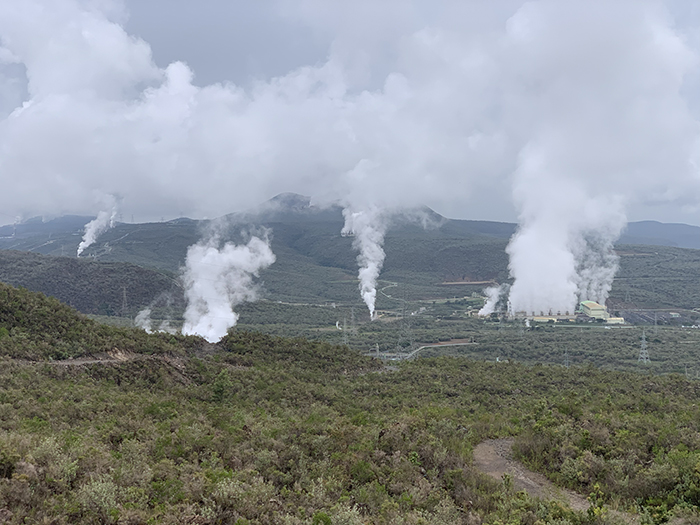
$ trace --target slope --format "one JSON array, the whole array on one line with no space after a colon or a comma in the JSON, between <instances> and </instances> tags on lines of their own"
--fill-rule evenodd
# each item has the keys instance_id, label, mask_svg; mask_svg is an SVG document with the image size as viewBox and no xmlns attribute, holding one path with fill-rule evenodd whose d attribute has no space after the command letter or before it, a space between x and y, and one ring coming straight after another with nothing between
<instances>
[{"instance_id":1,"label":"slope","mask_svg":"<svg viewBox=\"0 0 700 525\"><path fill-rule=\"evenodd\" d=\"M50 257L37 254L12 250L0 250L0 281L16 286L20 286L52 296L84 313L104 315L118 315L133 316L142 308L161 295L168 294L175 310L183 309L183 300L178 279L174 275L122 262L98 262L93 259L81 259L66 257Z\"/></svg>"},{"instance_id":2,"label":"slope","mask_svg":"<svg viewBox=\"0 0 700 525\"><path fill-rule=\"evenodd\" d=\"M99 324L79 314L74 310L55 299L24 289L17 289L5 284L0 283L0 356L35 360L54 359L64 359L109 352L164 353L180 353L183 342L196 340L191 338L161 334L150 335L139 329L118 329Z\"/></svg>"}]
</instances>

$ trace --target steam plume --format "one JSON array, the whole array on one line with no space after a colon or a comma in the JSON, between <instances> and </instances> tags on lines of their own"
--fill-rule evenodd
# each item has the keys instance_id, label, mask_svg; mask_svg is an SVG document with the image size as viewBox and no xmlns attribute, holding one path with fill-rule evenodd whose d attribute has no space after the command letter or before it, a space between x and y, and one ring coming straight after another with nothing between
<instances>
[{"instance_id":1,"label":"steam plume","mask_svg":"<svg viewBox=\"0 0 700 525\"><path fill-rule=\"evenodd\" d=\"M620 229L613 233L597 231L591 234L582 236L578 246L574 246L573 251L578 262L577 271L578 279L577 283L578 301L591 300L604 305L608 297L616 273L618 269L619 258L613 248L613 243L619 237Z\"/></svg>"},{"instance_id":2,"label":"steam plume","mask_svg":"<svg viewBox=\"0 0 700 525\"><path fill-rule=\"evenodd\" d=\"M533 314L572 314L581 300L593 300L605 304L617 267L617 258L612 247L625 225L624 200L612 196L592 194L581 181L560 176L554 177L544 155L534 148L528 148L523 154L523 159L516 175L515 196L522 208L520 226L506 249L510 257L509 268L514 281L509 298L512 311Z\"/></svg>"},{"instance_id":3,"label":"steam plume","mask_svg":"<svg viewBox=\"0 0 700 525\"><path fill-rule=\"evenodd\" d=\"M501 313L505 313L509 310L508 305L508 297L511 286L505 283L498 286L489 287L484 290L487 296L487 300L482 308L477 314L481 316L486 316L496 312Z\"/></svg>"},{"instance_id":4,"label":"steam plume","mask_svg":"<svg viewBox=\"0 0 700 525\"><path fill-rule=\"evenodd\" d=\"M543 1L526 4L508 22L508 36L511 55L523 67L513 67L522 89L511 84L513 100L531 99L533 105L525 111L530 114L518 124L527 140L521 148L513 178L513 198L519 213L519 229L508 244L509 268L514 281L509 295L513 311L532 313L572 313L579 301L589 299L605 304L618 265L612 247L624 227L629 202L650 201L654 196L678 198L675 194L692 177L693 136L697 137L697 123L692 122L682 97L683 79L692 62L687 48L656 7L646 3L622 2L624 10L608 10L609 3L597 2L564 3ZM669 178L660 177L660 173L669 173Z\"/></svg>"},{"instance_id":5,"label":"steam plume","mask_svg":"<svg viewBox=\"0 0 700 525\"><path fill-rule=\"evenodd\" d=\"M159 295L149 306L139 311L134 320L135 326L144 330L148 333L161 332L173 334L177 333L176 329L172 327L169 319L172 314L173 296L168 292L164 292ZM155 308L158 308L160 314L166 313L167 318L162 320L156 329L153 328L154 321L151 317Z\"/></svg>"},{"instance_id":6,"label":"steam plume","mask_svg":"<svg viewBox=\"0 0 700 525\"><path fill-rule=\"evenodd\" d=\"M257 297L257 289L252 279L258 276L260 271L274 263L276 257L271 250L267 234L261 237L252 236L246 245L236 245L229 242L220 247L220 238L216 236L189 247L182 278L184 283L187 306L184 316L185 321L181 332L186 335L200 335L210 342L216 342L226 335L228 329L235 325L239 317L232 308L245 301L254 301Z\"/></svg>"},{"instance_id":7,"label":"steam plume","mask_svg":"<svg viewBox=\"0 0 700 525\"><path fill-rule=\"evenodd\" d=\"M115 205L111 212L107 211L100 211L95 219L86 224L84 234L81 242L78 247L77 252L78 257L82 254L84 250L94 243L101 234L114 226L117 215L117 209Z\"/></svg>"},{"instance_id":8,"label":"steam plume","mask_svg":"<svg viewBox=\"0 0 700 525\"><path fill-rule=\"evenodd\" d=\"M152 325L153 323L151 318L152 308L148 307L138 312L138 313L134 320L135 326L144 330L148 333L152 333Z\"/></svg>"},{"instance_id":9,"label":"steam plume","mask_svg":"<svg viewBox=\"0 0 700 525\"><path fill-rule=\"evenodd\" d=\"M345 221L342 234L347 235L354 234L353 247L360 252L357 258L359 268L358 276L360 281L359 289L363 300L367 306L372 320L376 319L375 305L376 299L376 283L385 258L385 253L382 247L387 227L385 218L375 206L361 211L354 211L348 207L343 210Z\"/></svg>"}]
</instances>

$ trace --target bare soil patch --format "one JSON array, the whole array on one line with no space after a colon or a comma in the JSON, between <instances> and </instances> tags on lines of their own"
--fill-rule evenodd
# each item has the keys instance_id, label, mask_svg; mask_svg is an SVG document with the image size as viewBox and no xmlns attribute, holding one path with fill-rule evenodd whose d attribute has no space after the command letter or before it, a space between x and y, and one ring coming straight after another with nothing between
<instances>
[{"instance_id":1,"label":"bare soil patch","mask_svg":"<svg viewBox=\"0 0 700 525\"><path fill-rule=\"evenodd\" d=\"M513 458L512 447L514 441L511 437L506 439L493 439L482 442L475 448L473 454L475 466L484 473L496 479L500 480L505 473L512 477L514 489L527 492L530 496L548 500L556 500L566 504L573 510L584 512L589 508L590 504L584 496L573 491L556 486L542 475L528 469ZM610 516L629 524L639 524L638 516L610 510Z\"/></svg>"}]
</instances>

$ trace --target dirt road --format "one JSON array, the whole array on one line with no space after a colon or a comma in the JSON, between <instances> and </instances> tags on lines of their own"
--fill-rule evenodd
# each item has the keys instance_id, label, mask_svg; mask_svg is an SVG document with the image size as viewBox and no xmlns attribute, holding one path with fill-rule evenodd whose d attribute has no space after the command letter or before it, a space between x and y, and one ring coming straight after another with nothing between
<instances>
[{"instance_id":1,"label":"dirt road","mask_svg":"<svg viewBox=\"0 0 700 525\"><path fill-rule=\"evenodd\" d=\"M511 475L515 489L525 491L531 496L543 499L560 501L566 504L573 510L585 512L589 507L589 503L586 498L575 492L555 486L541 474L528 470L524 465L513 459L512 450L513 438L488 440L478 445L474 450L474 463L476 467L493 478L500 480L504 474ZM628 524L639 524L638 516L610 510L610 515Z\"/></svg>"}]
</instances>

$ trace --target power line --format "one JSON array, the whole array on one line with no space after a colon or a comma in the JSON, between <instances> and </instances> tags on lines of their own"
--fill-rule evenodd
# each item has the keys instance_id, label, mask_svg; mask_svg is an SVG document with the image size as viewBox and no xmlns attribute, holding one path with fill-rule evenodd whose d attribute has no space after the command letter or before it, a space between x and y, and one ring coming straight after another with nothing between
<instances>
[{"instance_id":1,"label":"power line","mask_svg":"<svg viewBox=\"0 0 700 525\"><path fill-rule=\"evenodd\" d=\"M645 333L644 329L643 332L640 347L640 351L638 361L644 364L648 364L650 361Z\"/></svg>"}]
</instances>

